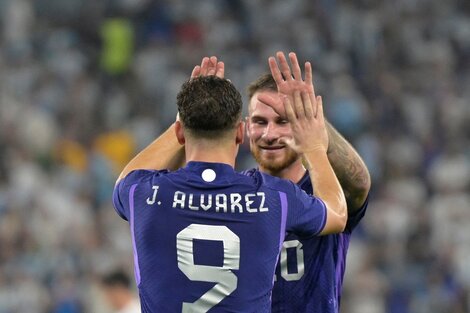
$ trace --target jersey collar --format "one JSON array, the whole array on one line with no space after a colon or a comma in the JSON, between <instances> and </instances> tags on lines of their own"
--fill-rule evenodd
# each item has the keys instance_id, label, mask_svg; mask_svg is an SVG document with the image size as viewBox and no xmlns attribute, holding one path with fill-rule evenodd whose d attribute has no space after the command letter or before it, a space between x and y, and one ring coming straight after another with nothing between
<instances>
[{"instance_id":1,"label":"jersey collar","mask_svg":"<svg viewBox=\"0 0 470 313\"><path fill-rule=\"evenodd\" d=\"M310 175L309 177L309 172L310 171L306 170L303 176L296 184L300 186L301 185L303 185L308 179L309 181Z\"/></svg>"},{"instance_id":2,"label":"jersey collar","mask_svg":"<svg viewBox=\"0 0 470 313\"><path fill-rule=\"evenodd\" d=\"M185 168L187 170L195 173L199 175L201 175L204 170L210 169L214 170L217 174L218 175L224 175L228 174L228 175L236 173L234 169L231 165L224 163L203 162L197 161L191 161L189 162L188 162Z\"/></svg>"}]
</instances>

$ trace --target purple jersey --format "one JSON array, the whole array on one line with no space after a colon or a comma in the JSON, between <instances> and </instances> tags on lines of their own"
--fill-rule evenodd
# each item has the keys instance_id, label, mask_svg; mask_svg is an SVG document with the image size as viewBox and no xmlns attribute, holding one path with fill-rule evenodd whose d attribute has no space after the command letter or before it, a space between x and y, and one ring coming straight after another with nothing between
<instances>
[{"instance_id":1,"label":"purple jersey","mask_svg":"<svg viewBox=\"0 0 470 313\"><path fill-rule=\"evenodd\" d=\"M280 261L276 269L275 284L273 289L272 308L273 313L338 313L347 252L352 232L364 215L367 207L367 200L360 209L352 215L349 215L345 231L339 234L333 234L319 237L301 238L291 233L286 235L280 257ZM313 194L313 187L308 173L296 184L309 194ZM245 172L250 173L255 170Z\"/></svg>"},{"instance_id":2,"label":"purple jersey","mask_svg":"<svg viewBox=\"0 0 470 313\"><path fill-rule=\"evenodd\" d=\"M114 205L119 215L129 221L134 253L135 274L143 312L271 312L271 292L276 264L286 231L295 233L305 239L320 232L326 223L326 208L322 201L308 195L293 183L254 171L247 175L235 172L231 166L219 163L189 162L186 167L173 172L140 170L133 171L116 185L113 197Z\"/></svg>"}]
</instances>

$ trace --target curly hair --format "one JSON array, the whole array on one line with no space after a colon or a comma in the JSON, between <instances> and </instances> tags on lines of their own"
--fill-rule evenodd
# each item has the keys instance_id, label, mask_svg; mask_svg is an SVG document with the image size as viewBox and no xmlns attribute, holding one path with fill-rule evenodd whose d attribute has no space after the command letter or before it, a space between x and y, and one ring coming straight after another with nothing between
<instances>
[{"instance_id":1,"label":"curly hair","mask_svg":"<svg viewBox=\"0 0 470 313\"><path fill-rule=\"evenodd\" d=\"M213 138L220 136L221 133L236 128L237 122L241 119L242 107L242 98L238 91L230 81L213 76L203 76L185 82L177 96L177 102L180 119L185 128L191 131L192 134L200 137Z\"/></svg>"}]
</instances>

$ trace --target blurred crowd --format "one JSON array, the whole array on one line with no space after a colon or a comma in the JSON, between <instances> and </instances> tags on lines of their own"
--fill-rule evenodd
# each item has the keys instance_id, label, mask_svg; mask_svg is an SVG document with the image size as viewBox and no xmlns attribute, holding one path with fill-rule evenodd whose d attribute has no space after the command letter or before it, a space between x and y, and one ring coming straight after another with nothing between
<instances>
[{"instance_id":1,"label":"blurred crowd","mask_svg":"<svg viewBox=\"0 0 470 313\"><path fill-rule=\"evenodd\" d=\"M0 313L110 313L112 308L104 301L101 279L108 271L124 267L132 275L133 263L128 225L117 216L112 207L111 196L116 177L128 160L174 121L176 93L203 56L216 55L226 63L226 75L243 92L248 83L267 70L267 58L278 50L297 52L299 59L312 61L316 91L323 96L328 119L357 149L368 165L373 181L368 212L353 237L349 254L342 301L342 313L470 313L470 66L470 2L454 0L339 1L331 0L202 0L196 1L184 0L0 0ZM239 169L256 166L245 145L238 158Z\"/></svg>"}]
</instances>

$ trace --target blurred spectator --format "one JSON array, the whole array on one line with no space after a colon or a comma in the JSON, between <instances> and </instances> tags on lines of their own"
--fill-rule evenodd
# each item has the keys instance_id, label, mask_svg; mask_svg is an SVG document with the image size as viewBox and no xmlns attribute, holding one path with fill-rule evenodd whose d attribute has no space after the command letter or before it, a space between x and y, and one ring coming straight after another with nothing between
<instances>
[{"instance_id":1,"label":"blurred spectator","mask_svg":"<svg viewBox=\"0 0 470 313\"><path fill-rule=\"evenodd\" d=\"M102 282L104 294L114 313L140 313L141 311L139 300L136 297L131 288L130 280L126 273L119 270L108 274L103 277Z\"/></svg>"},{"instance_id":2,"label":"blurred spectator","mask_svg":"<svg viewBox=\"0 0 470 313\"><path fill-rule=\"evenodd\" d=\"M115 18L111 19L108 19L104 21L101 32L103 41L103 47L101 63L105 72L112 75L122 74L128 70L131 60L133 49L133 31L131 21L121 18Z\"/></svg>"}]
</instances>

